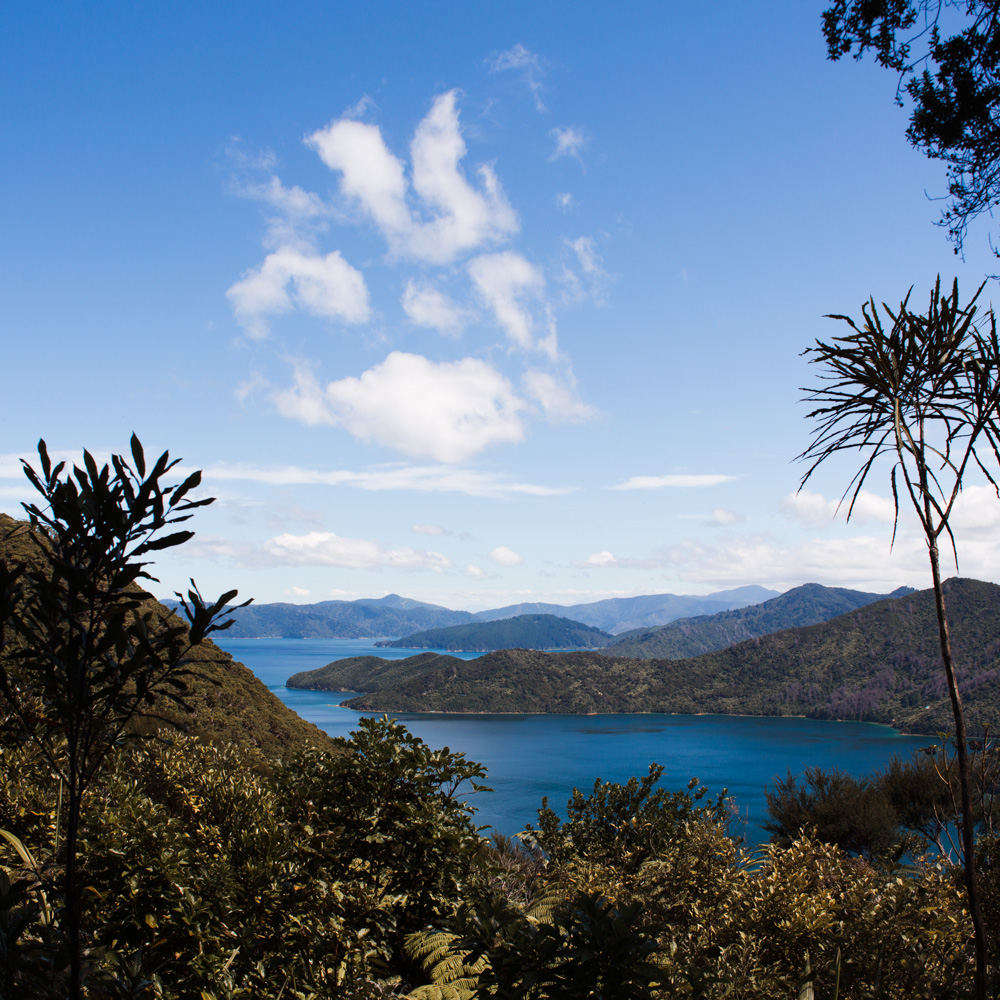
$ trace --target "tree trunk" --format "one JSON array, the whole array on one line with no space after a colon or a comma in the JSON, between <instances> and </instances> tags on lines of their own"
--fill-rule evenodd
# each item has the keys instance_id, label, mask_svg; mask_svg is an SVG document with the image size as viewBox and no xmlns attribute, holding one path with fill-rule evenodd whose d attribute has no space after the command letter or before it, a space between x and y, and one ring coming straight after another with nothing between
<instances>
[{"instance_id":1,"label":"tree trunk","mask_svg":"<svg viewBox=\"0 0 1000 1000\"><path fill-rule=\"evenodd\" d=\"M964 860L964 874L970 913L973 925L976 964L975 973L975 993L979 1000L987 1000L986 983L986 936L980 907L977 883L970 768L968 757L968 741L963 708L953 662L943 589L940 573L938 547L935 539L929 542L929 550L942 656L954 716L962 809L962 822L961 826Z\"/></svg>"}]
</instances>

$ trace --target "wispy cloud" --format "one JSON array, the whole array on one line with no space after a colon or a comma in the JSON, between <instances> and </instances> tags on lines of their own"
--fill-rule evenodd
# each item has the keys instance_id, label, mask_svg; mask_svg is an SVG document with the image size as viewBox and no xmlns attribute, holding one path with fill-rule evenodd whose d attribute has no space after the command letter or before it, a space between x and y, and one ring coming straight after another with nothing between
<instances>
[{"instance_id":1,"label":"wispy cloud","mask_svg":"<svg viewBox=\"0 0 1000 1000\"><path fill-rule=\"evenodd\" d=\"M409 570L429 570L440 572L451 567L451 559L438 552L417 550L409 547L389 548L373 540L345 538L329 532L311 532L304 535L282 534L268 540L263 546L263 556L274 564L332 566L354 569L379 570L385 568Z\"/></svg>"},{"instance_id":2,"label":"wispy cloud","mask_svg":"<svg viewBox=\"0 0 1000 1000\"><path fill-rule=\"evenodd\" d=\"M674 474L657 476L634 476L621 483L608 487L613 490L651 490L669 488L698 488L714 486L733 481L738 477L730 475L716 474Z\"/></svg>"},{"instance_id":3,"label":"wispy cloud","mask_svg":"<svg viewBox=\"0 0 1000 1000\"><path fill-rule=\"evenodd\" d=\"M586 139L582 131L576 128L565 126L553 128L549 133L555 144L555 148L548 158L550 162L566 156L580 160L580 154L586 143Z\"/></svg>"},{"instance_id":4,"label":"wispy cloud","mask_svg":"<svg viewBox=\"0 0 1000 1000\"><path fill-rule=\"evenodd\" d=\"M422 493L454 493L480 497L498 498L516 496L561 496L575 491L576 487L556 487L539 484L514 481L496 473L479 470L436 465L430 466L392 466L360 471L308 469L296 466L264 467L241 464L222 464L209 467L204 472L205 482L211 484L221 481L245 481L277 486L308 485L341 486L373 491L408 491Z\"/></svg>"},{"instance_id":5,"label":"wispy cloud","mask_svg":"<svg viewBox=\"0 0 1000 1000\"><path fill-rule=\"evenodd\" d=\"M543 71L543 65L540 57L526 48L523 44L519 43L497 55L489 62L490 70L495 73L510 71L518 72L531 93L537 112L547 111L541 96L543 88L540 78Z\"/></svg>"}]
</instances>

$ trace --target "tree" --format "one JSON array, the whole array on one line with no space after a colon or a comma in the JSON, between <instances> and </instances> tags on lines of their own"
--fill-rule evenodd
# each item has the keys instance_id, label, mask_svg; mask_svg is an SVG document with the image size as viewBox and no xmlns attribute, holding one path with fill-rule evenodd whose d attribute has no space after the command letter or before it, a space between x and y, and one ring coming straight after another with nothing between
<instances>
[{"instance_id":1,"label":"tree","mask_svg":"<svg viewBox=\"0 0 1000 1000\"><path fill-rule=\"evenodd\" d=\"M82 986L81 901L77 852L84 797L108 759L137 716L158 714L157 705L166 701L183 706L187 680L196 674L191 651L209 634L228 625L220 621L236 590L207 605L193 584L182 604L189 623L166 617L140 585L153 580L144 555L185 543L194 533L186 529L162 533L213 500L190 498L202 477L197 471L178 484L167 485L163 480L178 463L165 451L148 471L142 447L135 435L131 438L131 462L119 454L101 468L86 450L81 465L66 473L65 463L52 464L44 440L39 443L40 472L24 462L25 475L41 497L40 504L25 504L36 557L0 566L0 693L25 735L41 749L66 795L62 919L68 953L70 997L79 997Z\"/></svg>"},{"instance_id":2,"label":"tree","mask_svg":"<svg viewBox=\"0 0 1000 1000\"><path fill-rule=\"evenodd\" d=\"M842 502L850 497L847 520L875 462L886 456L891 460L890 481L895 504L894 541L898 525L901 489L911 502L926 540L934 590L941 652L954 719L961 796L963 853L966 889L975 932L977 995L985 998L986 941L976 885L972 783L968 737L956 667L953 660L940 567L939 541L945 536L957 563L957 548L950 521L968 471L978 469L996 490L995 468L1000 459L1000 348L992 309L978 323L976 302L983 285L967 305L960 306L957 280L950 295L943 295L938 277L926 315L909 309L909 292L895 312L883 303L887 326L873 298L863 306L860 326L847 316L830 316L847 324L852 332L815 345L804 353L823 368L821 388L809 392L806 400L817 405L808 416L818 422L811 444L798 458L811 463L800 484L801 489L820 464L844 451L859 451L864 459L843 493Z\"/></svg>"},{"instance_id":3,"label":"tree","mask_svg":"<svg viewBox=\"0 0 1000 1000\"><path fill-rule=\"evenodd\" d=\"M971 221L1000 203L1000 0L838 0L823 13L823 30L831 60L850 54L858 61L871 50L878 64L899 73L896 101L902 106L904 92L913 103L907 136L911 144L930 158L943 161L947 167L949 202L940 221L959 253ZM953 34L946 33L956 20L951 12L964 16L963 27Z\"/></svg>"}]
</instances>

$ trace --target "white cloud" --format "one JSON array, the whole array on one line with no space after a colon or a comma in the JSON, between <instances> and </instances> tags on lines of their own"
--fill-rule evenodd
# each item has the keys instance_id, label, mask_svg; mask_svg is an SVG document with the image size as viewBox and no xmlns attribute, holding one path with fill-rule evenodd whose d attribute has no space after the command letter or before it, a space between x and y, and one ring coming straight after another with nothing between
<instances>
[{"instance_id":1,"label":"white cloud","mask_svg":"<svg viewBox=\"0 0 1000 1000\"><path fill-rule=\"evenodd\" d=\"M490 559L495 563L504 567L511 567L521 565L525 562L524 556L505 546L498 546L491 551L489 555Z\"/></svg>"},{"instance_id":2,"label":"white cloud","mask_svg":"<svg viewBox=\"0 0 1000 1000\"><path fill-rule=\"evenodd\" d=\"M850 507L850 497L843 501L826 499L822 494L803 489L789 494L781 501L780 510L789 517L815 527L828 527L836 520L844 520ZM894 505L891 498L878 496L863 489L854 504L850 522L865 523L869 522L890 523L894 520Z\"/></svg>"},{"instance_id":3,"label":"white cloud","mask_svg":"<svg viewBox=\"0 0 1000 1000\"><path fill-rule=\"evenodd\" d=\"M581 130L570 127L562 126L551 129L549 135L555 142L555 148L552 154L548 158L550 162L566 155L580 160L580 153L587 141Z\"/></svg>"},{"instance_id":4,"label":"white cloud","mask_svg":"<svg viewBox=\"0 0 1000 1000\"><path fill-rule=\"evenodd\" d=\"M442 526L430 524L413 524L411 530L415 533L424 534L434 536L441 536L447 533Z\"/></svg>"},{"instance_id":5,"label":"white cloud","mask_svg":"<svg viewBox=\"0 0 1000 1000\"><path fill-rule=\"evenodd\" d=\"M264 543L263 550L272 564L337 566L342 568L377 570L382 568L443 571L452 565L450 560L441 553L416 550L408 547L387 548L376 541L346 538L327 532L311 532L304 535L281 534Z\"/></svg>"},{"instance_id":6,"label":"white cloud","mask_svg":"<svg viewBox=\"0 0 1000 1000\"><path fill-rule=\"evenodd\" d=\"M584 560L572 564L577 567L584 569L651 569L663 567L663 560L655 557L646 558L617 557L607 549L591 554Z\"/></svg>"},{"instance_id":7,"label":"white cloud","mask_svg":"<svg viewBox=\"0 0 1000 1000\"><path fill-rule=\"evenodd\" d=\"M539 79L542 69L542 62L539 56L528 50L523 44L519 43L501 53L490 61L490 68L492 72L515 71L521 71L522 77L532 94L536 110L543 113L546 109L541 97L542 85Z\"/></svg>"},{"instance_id":8,"label":"white cloud","mask_svg":"<svg viewBox=\"0 0 1000 1000\"><path fill-rule=\"evenodd\" d=\"M554 358L557 353L555 329L551 324L547 326L547 337L536 341L535 334L537 324L528 304L540 300L544 290L544 280L540 271L522 256L512 251L498 253L481 255L469 262L468 271L481 298L491 308L498 323L512 342L525 349L539 349Z\"/></svg>"},{"instance_id":9,"label":"white cloud","mask_svg":"<svg viewBox=\"0 0 1000 1000\"><path fill-rule=\"evenodd\" d=\"M411 279L407 283L401 301L404 311L409 319L417 325L431 328L450 335L460 335L466 322L466 312L440 291L427 283L417 283Z\"/></svg>"},{"instance_id":10,"label":"white cloud","mask_svg":"<svg viewBox=\"0 0 1000 1000\"><path fill-rule=\"evenodd\" d=\"M561 192L556 194L556 204L559 209L565 212L572 208L576 202L571 192Z\"/></svg>"},{"instance_id":11,"label":"white cloud","mask_svg":"<svg viewBox=\"0 0 1000 1000\"><path fill-rule=\"evenodd\" d=\"M742 522L746 520L746 516L737 512L721 507L713 508L712 515L712 523L719 525L730 525Z\"/></svg>"},{"instance_id":12,"label":"white cloud","mask_svg":"<svg viewBox=\"0 0 1000 1000\"><path fill-rule=\"evenodd\" d=\"M498 498L521 495L532 496L561 496L575 491L576 487L554 487L508 480L495 473L472 469L443 466L421 466L383 467L362 471L337 470L324 471L291 466L262 468L240 464L230 465L223 464L205 469L205 482L240 480L263 483L274 486L307 485L344 486L373 491L407 491L425 493L457 493L480 497Z\"/></svg>"},{"instance_id":13,"label":"white cloud","mask_svg":"<svg viewBox=\"0 0 1000 1000\"><path fill-rule=\"evenodd\" d=\"M295 597L305 597L310 595L310 589L298 587L296 586L292 586L285 591L287 595Z\"/></svg>"},{"instance_id":14,"label":"white cloud","mask_svg":"<svg viewBox=\"0 0 1000 1000\"><path fill-rule=\"evenodd\" d=\"M266 316L287 313L296 305L313 315L336 319L346 323L361 323L369 320L370 310L368 292L362 274L345 261L337 250L324 256L286 246L268 255L260 266L248 272L226 292L237 319L251 337L258 339L268 336L269 328Z\"/></svg>"},{"instance_id":15,"label":"white cloud","mask_svg":"<svg viewBox=\"0 0 1000 1000\"><path fill-rule=\"evenodd\" d=\"M688 474L679 474L675 475L651 476L634 476L623 482L608 488L615 490L628 490L672 488L692 488L713 486L733 481L736 477L731 475L711 474L694 475Z\"/></svg>"},{"instance_id":16,"label":"white cloud","mask_svg":"<svg viewBox=\"0 0 1000 1000\"><path fill-rule=\"evenodd\" d=\"M579 237L574 240L565 240L566 244L574 251L580 264L582 271L589 276L597 277L606 275L601 258L596 252L595 241L590 237Z\"/></svg>"},{"instance_id":17,"label":"white cloud","mask_svg":"<svg viewBox=\"0 0 1000 1000\"><path fill-rule=\"evenodd\" d=\"M357 438L390 447L412 457L449 463L466 461L491 445L520 442L525 435L520 413L524 406L507 380L487 363L473 358L437 363L418 355L393 351L385 360L357 377L348 377L321 387L311 373L299 367L293 387L274 398L281 413L308 424L327 423L344 427Z\"/></svg>"},{"instance_id":18,"label":"white cloud","mask_svg":"<svg viewBox=\"0 0 1000 1000\"><path fill-rule=\"evenodd\" d=\"M508 203L492 169L485 165L478 167L478 187L472 186L459 166L468 151L460 130L455 90L437 96L429 112L417 127L411 146L412 187L422 209L416 218L407 201L407 185L403 164L388 149L377 126L342 118L307 137L306 143L317 151L326 166L341 173L341 194L360 207L376 223L394 253L437 264L449 263L460 253L504 239L518 229L518 217Z\"/></svg>"},{"instance_id":19,"label":"white cloud","mask_svg":"<svg viewBox=\"0 0 1000 1000\"><path fill-rule=\"evenodd\" d=\"M588 421L596 417L599 413L596 409L580 400L576 390L575 382L570 375L560 379L549 373L536 370L528 370L523 377L522 382L525 394L541 406L545 414L550 420L576 423Z\"/></svg>"}]
</instances>

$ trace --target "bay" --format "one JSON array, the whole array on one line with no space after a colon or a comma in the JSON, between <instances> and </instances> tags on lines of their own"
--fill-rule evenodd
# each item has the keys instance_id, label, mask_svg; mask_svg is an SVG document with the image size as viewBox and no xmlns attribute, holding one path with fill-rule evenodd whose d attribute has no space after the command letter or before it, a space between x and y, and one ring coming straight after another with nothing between
<instances>
[{"instance_id":1,"label":"bay","mask_svg":"<svg viewBox=\"0 0 1000 1000\"><path fill-rule=\"evenodd\" d=\"M905 736L888 727L868 723L734 716L689 716L660 714L574 716L556 715L484 715L398 713L396 719L434 748L447 747L487 766L492 792L470 796L479 823L511 835L535 820L543 795L560 814L575 787L588 792L596 779L623 782L635 775L644 775L653 761L665 767L662 783L671 790L684 788L695 777L715 796L727 788L751 845L767 841L765 790L774 779L815 765L861 776L883 768L893 756L904 757L934 741L925 736ZM373 647L374 640L304 639L227 639L224 632L216 642L251 669L285 704L332 736L349 736L364 714L339 706L351 693L305 691L285 688L285 680L297 671L314 669L346 656L375 655L394 660L415 654L416 650ZM450 653L467 660L480 653Z\"/></svg>"}]
</instances>

